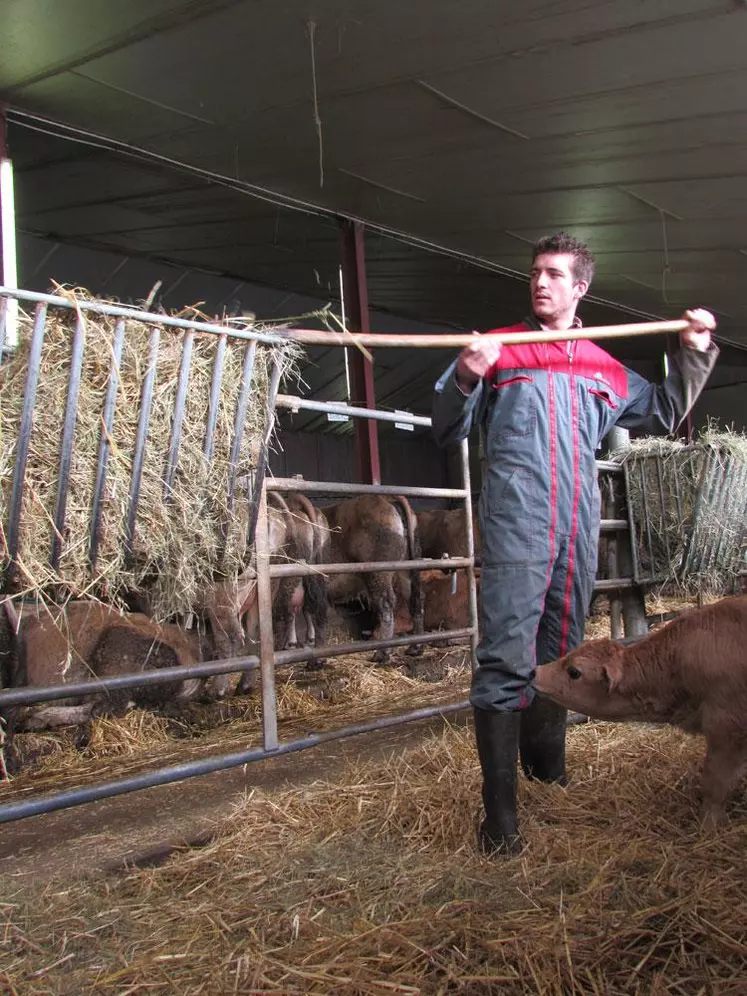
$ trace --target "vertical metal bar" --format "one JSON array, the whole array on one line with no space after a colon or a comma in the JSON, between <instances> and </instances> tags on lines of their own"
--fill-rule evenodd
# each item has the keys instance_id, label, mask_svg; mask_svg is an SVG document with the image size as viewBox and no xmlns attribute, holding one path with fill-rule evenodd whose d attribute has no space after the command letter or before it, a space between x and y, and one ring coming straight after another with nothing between
<instances>
[{"instance_id":1,"label":"vertical metal bar","mask_svg":"<svg viewBox=\"0 0 747 996\"><path fill-rule=\"evenodd\" d=\"M51 566L54 571L58 568L61 554L65 526L66 508L76 422L78 401L84 350L85 330L84 319L79 312L75 325L71 349L70 370L61 444L60 460L58 474L58 486L54 516L54 527L51 554Z\"/></svg>"},{"instance_id":2,"label":"vertical metal bar","mask_svg":"<svg viewBox=\"0 0 747 996\"><path fill-rule=\"evenodd\" d=\"M11 489L9 520L7 530L7 547L10 564L6 583L11 583L12 563L18 554L20 526L25 476L31 432L33 427L33 415L41 366L41 357L44 338L47 307L43 304L38 304L36 311L35 320L32 333L25 384L23 405Z\"/></svg>"},{"instance_id":3,"label":"vertical metal bar","mask_svg":"<svg viewBox=\"0 0 747 996\"><path fill-rule=\"evenodd\" d=\"M184 334L181 360L178 377L176 398L164 482L164 502L171 501L171 492L177 464L191 367L191 360L195 332L188 331Z\"/></svg>"},{"instance_id":4,"label":"vertical metal bar","mask_svg":"<svg viewBox=\"0 0 747 996\"><path fill-rule=\"evenodd\" d=\"M145 450L155 379L160 337L159 327L153 326L150 333L148 366L143 383L141 394L140 410L133 461L133 467L125 539L125 551L128 558L132 558L135 527L141 484Z\"/></svg>"},{"instance_id":5,"label":"vertical metal bar","mask_svg":"<svg viewBox=\"0 0 747 996\"><path fill-rule=\"evenodd\" d=\"M610 633L612 639L620 639L624 636L623 615L623 603L618 593L610 592L609 597ZM618 555L619 533L613 533L606 538L607 550L606 565L607 577L612 578L619 577L619 560ZM608 475L606 483L605 515L610 518L619 518L619 508L616 499L614 482L612 476Z\"/></svg>"},{"instance_id":6,"label":"vertical metal bar","mask_svg":"<svg viewBox=\"0 0 747 996\"><path fill-rule=\"evenodd\" d=\"M665 495L663 465L662 467L661 455L657 453L655 459L659 487L660 501L660 516L661 528L663 535L666 553L667 565L671 564L672 559L668 531L667 512L668 505Z\"/></svg>"},{"instance_id":7,"label":"vertical metal bar","mask_svg":"<svg viewBox=\"0 0 747 996\"><path fill-rule=\"evenodd\" d=\"M630 552L630 559L632 563L632 568L634 581L639 584L641 583L641 569L638 556L636 523L633 515L632 504L629 499L630 491L630 479L628 461L623 462L623 474L625 490L625 501L627 517L629 526L628 533Z\"/></svg>"},{"instance_id":8,"label":"vertical metal bar","mask_svg":"<svg viewBox=\"0 0 747 996\"><path fill-rule=\"evenodd\" d=\"M252 498L252 505L247 540L247 544L250 548L253 545L258 518L260 496L263 492L267 462L267 454L275 423L276 414L275 405L282 372L282 366L279 358L274 361L270 377L267 404L267 423L264 436L261 445L255 477Z\"/></svg>"},{"instance_id":9,"label":"vertical metal bar","mask_svg":"<svg viewBox=\"0 0 747 996\"><path fill-rule=\"evenodd\" d=\"M641 491L643 506L643 512L648 554L649 558L649 578L645 579L652 581L655 576L655 557L652 540L651 527L651 515L646 484L646 473L644 467L646 462L651 458L644 458L640 477Z\"/></svg>"},{"instance_id":10,"label":"vertical metal bar","mask_svg":"<svg viewBox=\"0 0 747 996\"><path fill-rule=\"evenodd\" d=\"M119 373L125 333L125 319L118 319L114 332L109 376L102 417L102 426L99 441L91 518L91 528L88 558L91 569L95 567L100 537L100 522L103 494L106 478L119 380Z\"/></svg>"},{"instance_id":11,"label":"vertical metal bar","mask_svg":"<svg viewBox=\"0 0 747 996\"><path fill-rule=\"evenodd\" d=\"M467 555L473 562L466 572L467 579L470 622L473 632L470 638L471 656L471 664L473 672L477 667L476 653L479 640L478 632L479 626L478 606L474 562L475 551L474 547L473 514L471 498L471 485L468 442L465 437L460 444L461 456L462 486L465 491L464 505L465 513L465 523L467 546Z\"/></svg>"},{"instance_id":12,"label":"vertical metal bar","mask_svg":"<svg viewBox=\"0 0 747 996\"><path fill-rule=\"evenodd\" d=\"M232 509L238 465L243 437L247 410L257 346L256 340L252 340L247 347L244 358L239 396L235 416L232 444L230 454L228 489L228 509Z\"/></svg>"},{"instance_id":13,"label":"vertical metal bar","mask_svg":"<svg viewBox=\"0 0 747 996\"><path fill-rule=\"evenodd\" d=\"M8 298L3 295L0 299L0 364L3 360L6 352L6 336L7 322Z\"/></svg>"},{"instance_id":14,"label":"vertical metal bar","mask_svg":"<svg viewBox=\"0 0 747 996\"><path fill-rule=\"evenodd\" d=\"M268 527L267 496L264 485L259 496L255 549L256 549L257 592L259 620L261 692L262 710L263 745L265 750L272 750L278 748L277 719L277 706L275 684L274 653L274 639L272 615L272 590L269 572L270 554Z\"/></svg>"},{"instance_id":15,"label":"vertical metal bar","mask_svg":"<svg viewBox=\"0 0 747 996\"><path fill-rule=\"evenodd\" d=\"M219 338L217 345L212 374L209 404L205 436L203 447L203 452L207 465L211 465L214 445L214 438L218 415L225 354L228 336L224 333Z\"/></svg>"},{"instance_id":16,"label":"vertical metal bar","mask_svg":"<svg viewBox=\"0 0 747 996\"><path fill-rule=\"evenodd\" d=\"M344 299L344 308L349 328L355 331L370 332L367 281L365 263L364 226L360 223L341 218L339 222L340 233L342 280ZM381 484L378 438L378 426L375 420L356 418L355 422L357 463L359 483ZM374 385L373 365L358 349L351 349L349 354L351 381L351 401L355 406L376 408Z\"/></svg>"}]
</instances>

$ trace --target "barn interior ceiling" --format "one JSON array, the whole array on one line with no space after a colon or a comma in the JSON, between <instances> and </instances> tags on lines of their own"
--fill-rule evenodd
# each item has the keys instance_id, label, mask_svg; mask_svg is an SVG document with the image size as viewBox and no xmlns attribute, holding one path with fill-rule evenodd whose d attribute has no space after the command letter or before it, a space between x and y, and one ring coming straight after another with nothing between
<instances>
[{"instance_id":1,"label":"barn interior ceiling","mask_svg":"<svg viewBox=\"0 0 747 996\"><path fill-rule=\"evenodd\" d=\"M19 229L34 236L156 260L334 300L338 294L339 238L335 215L359 219L365 224L370 307L392 314L462 328L487 328L523 317L528 244L562 227L587 241L597 257L597 276L582 315L587 325L678 314L687 306L702 305L716 312L730 361L717 369L715 387L747 381L747 58L747 4L742 0L612 0L591 4L584 0L414 0L404 5L365 0L146 0L105 5L98 0L5 0L0 7L0 99L7 107L9 149L15 164ZM434 373L444 365L442 353L380 353L376 392L383 404L427 411ZM315 350L309 384L341 398L345 371ZM635 341L611 348L641 369L654 368L662 341Z\"/></svg>"}]
</instances>

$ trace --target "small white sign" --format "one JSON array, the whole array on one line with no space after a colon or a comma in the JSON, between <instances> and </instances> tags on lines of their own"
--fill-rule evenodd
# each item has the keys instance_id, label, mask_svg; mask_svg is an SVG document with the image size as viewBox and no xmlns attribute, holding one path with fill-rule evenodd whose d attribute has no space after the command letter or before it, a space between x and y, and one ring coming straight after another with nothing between
<instances>
[{"instance_id":1,"label":"small white sign","mask_svg":"<svg viewBox=\"0 0 747 996\"><path fill-rule=\"evenodd\" d=\"M347 415L341 412L331 412L327 411L327 417L328 421L335 422L344 422L349 421L350 416ZM342 408L347 402L337 402Z\"/></svg>"},{"instance_id":2,"label":"small white sign","mask_svg":"<svg viewBox=\"0 0 747 996\"><path fill-rule=\"evenodd\" d=\"M394 424L395 428L410 432L414 431L414 425L408 422L406 423L395 422ZM410 413L400 410L395 409L394 412L397 415L409 415Z\"/></svg>"}]
</instances>

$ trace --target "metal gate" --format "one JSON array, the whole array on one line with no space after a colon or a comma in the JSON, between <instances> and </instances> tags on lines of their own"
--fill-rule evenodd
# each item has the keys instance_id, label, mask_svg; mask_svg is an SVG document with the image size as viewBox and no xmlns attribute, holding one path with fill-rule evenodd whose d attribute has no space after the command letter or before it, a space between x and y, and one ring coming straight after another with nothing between
<instances>
[{"instance_id":1,"label":"metal gate","mask_svg":"<svg viewBox=\"0 0 747 996\"><path fill-rule=\"evenodd\" d=\"M260 627L260 654L81 683L0 691L0 709L101 692L233 672L259 670L261 682L262 747L159 768L127 777L0 806L0 823L7 822L314 747L326 742L467 709L467 700L422 708L284 742L278 738L275 670L293 664L331 656L457 639L470 643L473 667L478 628L468 442L461 442L461 488L426 488L320 482L266 477L266 445L260 457L252 498ZM271 584L274 578L299 577L320 570L307 564L270 564L268 533L267 496L269 491L343 495L372 494L459 500L464 505L467 557L449 559L449 567L467 572L470 625L462 629L280 652L274 651ZM48 309L73 309L76 305L62 297L0 287L0 347L4 341L4 315L9 298L37 305L13 479L9 522L5 524L11 562L17 551L21 501L39 372L38 365ZM224 326L169 317L95 301L80 301L77 308L119 318L118 337L123 336L125 319L147 324L151 330L151 342L157 346L159 335L182 335L183 355L188 358L193 336L198 333L243 339L248 343L242 393L251 390L252 356L258 342L281 343L294 333L258 333L249 329L228 331ZM630 545L617 540L628 533L629 521L620 514L619 485L622 470L615 462L599 461L597 467L608 495L601 530L610 540L606 576L597 579L596 590L609 593L613 610L613 636L620 636L621 596L636 587L632 576L618 576L618 551ZM280 377L276 370L270 384L270 406L275 409L344 413L355 418L404 423L429 429L432 420L423 416L350 406L277 394ZM55 522L58 534L64 525L67 473L75 436L75 409L83 343L78 328L71 366ZM326 574L442 569L443 560L423 559L386 562L324 564ZM137 452L134 462L130 510L132 529L137 519L137 478L146 441L151 385L142 393ZM189 365L187 358L181 371L173 418L171 455L166 474L175 464ZM117 354L115 348L110 383L102 415L105 429L114 413ZM96 496L100 497L106 475L106 435L104 431L96 474ZM354 343L354 336L331 334L327 344L347 347ZM234 447L243 431L240 402L234 430ZM206 447L216 428L209 415L206 431ZM60 548L52 543L49 560L53 565ZM377 349L393 345L392 336L385 336ZM89 540L95 557L95 531ZM318 341L325 333L307 333ZM228 487L236 486L235 474ZM213 378L219 383L219 368Z\"/></svg>"}]
</instances>

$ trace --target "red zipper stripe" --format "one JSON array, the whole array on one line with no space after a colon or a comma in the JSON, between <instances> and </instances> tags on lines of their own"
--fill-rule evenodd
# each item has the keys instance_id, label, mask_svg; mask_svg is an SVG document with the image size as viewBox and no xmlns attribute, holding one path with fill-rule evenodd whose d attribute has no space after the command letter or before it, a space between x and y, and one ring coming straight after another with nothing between
<instances>
[{"instance_id":1,"label":"red zipper stripe","mask_svg":"<svg viewBox=\"0 0 747 996\"><path fill-rule=\"evenodd\" d=\"M572 420L573 460L574 493L566 582L564 597L564 607L561 628L561 638L559 650L559 657L564 656L567 650L571 611L571 598L575 564L575 547L578 531L578 511L580 499L580 459L579 436L579 409L576 388L576 378L571 367L570 374L570 381ZM569 348L569 360L572 364L572 352Z\"/></svg>"}]
</instances>

